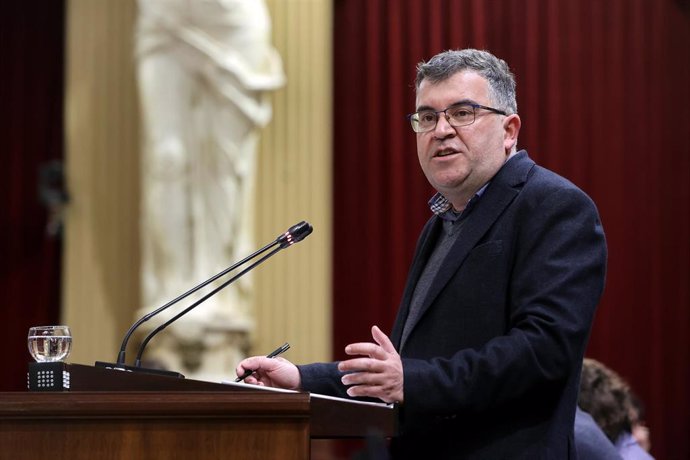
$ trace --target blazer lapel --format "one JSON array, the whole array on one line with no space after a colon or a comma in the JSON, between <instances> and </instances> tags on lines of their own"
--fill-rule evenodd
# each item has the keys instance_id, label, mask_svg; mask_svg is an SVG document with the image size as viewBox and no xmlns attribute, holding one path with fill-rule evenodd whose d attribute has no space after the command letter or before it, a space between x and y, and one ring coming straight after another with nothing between
<instances>
[{"instance_id":1,"label":"blazer lapel","mask_svg":"<svg viewBox=\"0 0 690 460\"><path fill-rule=\"evenodd\" d=\"M420 315L416 318L418 322L465 260L470 251L474 248L483 236L517 195L522 186L526 182L528 173L535 164L523 150L513 158L496 174L464 224L458 239L445 258L436 276L422 305ZM407 285L404 306L408 311L411 294L421 271L433 247L434 238L427 238L426 258L419 257L419 266L415 267L416 273L412 286ZM411 326L413 330L416 323ZM404 318L408 317L406 312Z\"/></svg>"}]
</instances>

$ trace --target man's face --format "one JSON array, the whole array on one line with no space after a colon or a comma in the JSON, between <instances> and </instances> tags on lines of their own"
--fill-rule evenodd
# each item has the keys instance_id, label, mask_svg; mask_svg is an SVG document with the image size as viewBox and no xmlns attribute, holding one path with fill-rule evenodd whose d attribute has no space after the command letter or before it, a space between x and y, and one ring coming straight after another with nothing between
<instances>
[{"instance_id":1,"label":"man's face","mask_svg":"<svg viewBox=\"0 0 690 460\"><path fill-rule=\"evenodd\" d=\"M518 115L504 116L477 108L474 124L458 127L451 127L442 113L434 130L417 134L417 144L418 156L422 169L431 185L453 203L455 210L461 210L478 189L491 179L502 166L516 140L519 127ZM422 82L417 92L416 109L442 110L460 102L469 102L493 107L489 94L488 81L474 71L462 71L443 81L436 83Z\"/></svg>"}]
</instances>

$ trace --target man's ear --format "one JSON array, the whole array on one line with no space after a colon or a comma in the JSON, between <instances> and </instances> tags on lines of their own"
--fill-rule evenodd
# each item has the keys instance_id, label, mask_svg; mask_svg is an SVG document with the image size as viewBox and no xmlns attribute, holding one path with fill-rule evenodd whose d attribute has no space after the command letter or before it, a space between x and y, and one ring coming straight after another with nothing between
<instances>
[{"instance_id":1,"label":"man's ear","mask_svg":"<svg viewBox=\"0 0 690 460\"><path fill-rule=\"evenodd\" d=\"M504 123L504 147L506 152L510 152L517 143L518 136L521 125L521 121L519 115L515 114L506 116Z\"/></svg>"}]
</instances>

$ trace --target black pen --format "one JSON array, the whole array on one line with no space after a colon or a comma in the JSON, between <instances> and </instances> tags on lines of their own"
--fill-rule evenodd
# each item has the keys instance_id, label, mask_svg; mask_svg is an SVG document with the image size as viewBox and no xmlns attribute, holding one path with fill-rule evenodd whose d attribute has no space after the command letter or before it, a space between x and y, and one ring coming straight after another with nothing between
<instances>
[{"instance_id":1,"label":"black pen","mask_svg":"<svg viewBox=\"0 0 690 460\"><path fill-rule=\"evenodd\" d=\"M273 358L287 351L290 347L289 343L286 343L270 353L265 357L269 358ZM235 382L239 382L253 374L253 370L248 370L241 376L236 378Z\"/></svg>"}]
</instances>

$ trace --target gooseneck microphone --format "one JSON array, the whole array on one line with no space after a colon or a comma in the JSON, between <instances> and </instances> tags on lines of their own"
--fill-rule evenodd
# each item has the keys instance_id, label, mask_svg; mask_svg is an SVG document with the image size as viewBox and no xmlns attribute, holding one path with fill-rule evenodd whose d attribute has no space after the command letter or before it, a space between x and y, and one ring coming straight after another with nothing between
<instances>
[{"instance_id":1,"label":"gooseneck microphone","mask_svg":"<svg viewBox=\"0 0 690 460\"><path fill-rule=\"evenodd\" d=\"M305 238L313 232L313 227L308 223L305 220L296 224L291 227L284 233L277 238L276 241L280 245L281 249L283 249L303 240Z\"/></svg>"},{"instance_id":2,"label":"gooseneck microphone","mask_svg":"<svg viewBox=\"0 0 690 460\"><path fill-rule=\"evenodd\" d=\"M141 344L136 357L134 365L136 367L140 367L141 363L141 358L145 348L150 340L161 331L199 305L254 268L286 247L289 247L291 244L284 245L286 246L281 245L246 268L207 294L156 328L148 334Z\"/></svg>"},{"instance_id":3,"label":"gooseneck microphone","mask_svg":"<svg viewBox=\"0 0 690 460\"><path fill-rule=\"evenodd\" d=\"M134 331L145 322L216 280L259 256L274 248L270 253L264 256L210 292L178 314L155 329L147 336L140 346L134 367L138 369L145 346L155 335L200 304L281 250L301 241L313 232L313 228L309 223L302 221L290 227L287 231L280 235L272 242L184 293L167 303L142 317L131 326L125 335L118 356L116 365L97 362L96 364L108 367L125 368L133 370L130 366L125 366L127 344Z\"/></svg>"}]
</instances>

